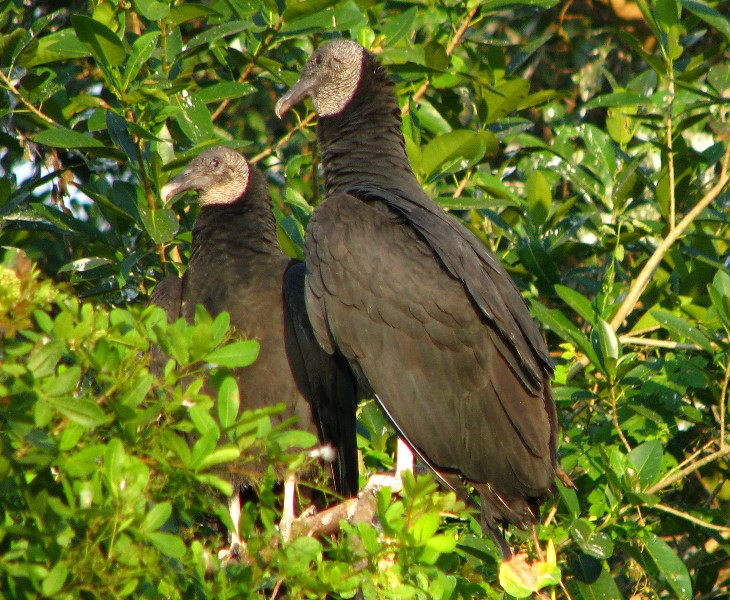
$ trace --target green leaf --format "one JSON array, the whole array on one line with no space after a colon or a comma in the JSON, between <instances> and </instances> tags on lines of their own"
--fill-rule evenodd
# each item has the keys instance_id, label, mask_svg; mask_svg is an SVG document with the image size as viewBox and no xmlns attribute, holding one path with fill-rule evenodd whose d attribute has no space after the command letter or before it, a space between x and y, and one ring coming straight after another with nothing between
<instances>
[{"instance_id":1,"label":"green leaf","mask_svg":"<svg viewBox=\"0 0 730 600\"><path fill-rule=\"evenodd\" d=\"M104 468L104 473L110 486L116 495L119 490L119 483L123 480L124 476L123 470L126 457L124 447L121 441L117 438L111 438L108 442L104 452L103 464Z\"/></svg>"},{"instance_id":2,"label":"green leaf","mask_svg":"<svg viewBox=\"0 0 730 600\"><path fill-rule=\"evenodd\" d=\"M580 349L589 359L593 365L600 367L600 363L596 354L592 346L584 334L560 311L556 309L549 309L540 303L534 301L530 306L532 314L547 327L552 330L564 340L572 343Z\"/></svg>"},{"instance_id":3,"label":"green leaf","mask_svg":"<svg viewBox=\"0 0 730 600\"><path fill-rule=\"evenodd\" d=\"M311 448L319 442L317 438L313 433L292 429L287 429L272 437L283 450L294 449L304 449Z\"/></svg>"},{"instance_id":4,"label":"green leaf","mask_svg":"<svg viewBox=\"0 0 730 600\"><path fill-rule=\"evenodd\" d=\"M712 26L730 40L730 19L723 15L714 8L706 3L702 0L680 0L680 4L700 19Z\"/></svg>"},{"instance_id":5,"label":"green leaf","mask_svg":"<svg viewBox=\"0 0 730 600\"><path fill-rule=\"evenodd\" d=\"M36 43L31 45L20 54L19 65L29 69L33 67L51 62L84 58L90 55L89 49L79 40L74 29L66 28L42 37Z\"/></svg>"},{"instance_id":6,"label":"green leaf","mask_svg":"<svg viewBox=\"0 0 730 600\"><path fill-rule=\"evenodd\" d=\"M462 129L448 132L440 135L431 140L423 150L421 165L421 173L425 178L433 174L438 170L442 171L447 170L451 172L466 169L479 162L488 151L492 152L496 151L498 145L495 136L489 132L477 132Z\"/></svg>"},{"instance_id":7,"label":"green leaf","mask_svg":"<svg viewBox=\"0 0 730 600\"><path fill-rule=\"evenodd\" d=\"M183 92L175 96L174 100L178 106L177 121L183 133L187 136L189 140L196 144L200 144L211 138L213 134L213 127L211 115L204 103L184 90Z\"/></svg>"},{"instance_id":8,"label":"green leaf","mask_svg":"<svg viewBox=\"0 0 730 600\"><path fill-rule=\"evenodd\" d=\"M663 577L665 578L678 600L689 600L692 596L692 582L687 568L683 562L668 544L654 534L649 534L647 538L643 540L646 549L658 568Z\"/></svg>"},{"instance_id":9,"label":"green leaf","mask_svg":"<svg viewBox=\"0 0 730 600\"><path fill-rule=\"evenodd\" d=\"M385 47L392 47L405 36L409 34L412 30L413 24L419 11L416 6L412 7L396 17L388 21L381 32L385 40Z\"/></svg>"},{"instance_id":10,"label":"green leaf","mask_svg":"<svg viewBox=\"0 0 730 600\"><path fill-rule=\"evenodd\" d=\"M195 93L195 98L202 103L206 104L232 98L239 98L251 94L257 90L253 85L247 83L231 82L220 82L207 87L203 88Z\"/></svg>"},{"instance_id":11,"label":"green leaf","mask_svg":"<svg viewBox=\"0 0 730 600\"><path fill-rule=\"evenodd\" d=\"M534 170L530 174L525 184L528 212L533 223L537 226L543 225L549 216L552 204L552 195L550 186L545 176L538 170Z\"/></svg>"},{"instance_id":12,"label":"green leaf","mask_svg":"<svg viewBox=\"0 0 730 600\"><path fill-rule=\"evenodd\" d=\"M657 440L650 440L639 445L628 453L627 458L634 468L638 476L642 489L647 487L658 479L661 469L663 454L663 448L661 442Z\"/></svg>"},{"instance_id":13,"label":"green leaf","mask_svg":"<svg viewBox=\"0 0 730 600\"><path fill-rule=\"evenodd\" d=\"M178 559L182 558L186 552L186 546L178 536L167 533L157 532L149 532L143 536L156 548L165 555Z\"/></svg>"},{"instance_id":14,"label":"green leaf","mask_svg":"<svg viewBox=\"0 0 730 600\"><path fill-rule=\"evenodd\" d=\"M225 480L218 476L211 473L196 474L195 479L201 483L212 487L222 493L224 496L229 497L233 494L233 488L231 482Z\"/></svg>"},{"instance_id":15,"label":"green leaf","mask_svg":"<svg viewBox=\"0 0 730 600\"><path fill-rule=\"evenodd\" d=\"M609 571L595 558L584 555L580 555L577 561L571 563L572 571L576 576L576 584L582 595L585 600L611 600L624 598Z\"/></svg>"},{"instance_id":16,"label":"green leaf","mask_svg":"<svg viewBox=\"0 0 730 600\"><path fill-rule=\"evenodd\" d=\"M152 31L144 34L137 38L133 44L132 50L132 54L128 60L125 68L123 82L123 89L126 89L129 85L137 76L140 70L149 59L157 48L157 40L161 34L157 31Z\"/></svg>"},{"instance_id":17,"label":"green leaf","mask_svg":"<svg viewBox=\"0 0 730 600\"><path fill-rule=\"evenodd\" d=\"M617 363L622 354L622 348L614 330L604 319L599 318L593 331L591 337L594 344L594 348L600 352L599 357L601 360L601 364L606 373L612 378L615 376Z\"/></svg>"},{"instance_id":18,"label":"green leaf","mask_svg":"<svg viewBox=\"0 0 730 600\"><path fill-rule=\"evenodd\" d=\"M227 429L235 423L237 419L240 405L240 399L238 386L235 378L229 376L224 379L220 386L218 393L217 407L220 425L223 429Z\"/></svg>"},{"instance_id":19,"label":"green leaf","mask_svg":"<svg viewBox=\"0 0 730 600\"><path fill-rule=\"evenodd\" d=\"M708 288L710 297L714 308L727 331L730 332L730 275L722 270L718 270L713 280L712 284Z\"/></svg>"},{"instance_id":20,"label":"green leaf","mask_svg":"<svg viewBox=\"0 0 730 600\"><path fill-rule=\"evenodd\" d=\"M148 511L142 524L141 529L146 532L150 532L157 531L170 517L172 513L172 507L171 503L166 501L155 505Z\"/></svg>"},{"instance_id":21,"label":"green leaf","mask_svg":"<svg viewBox=\"0 0 730 600\"><path fill-rule=\"evenodd\" d=\"M559 297L584 320L591 325L595 325L596 319L596 312L589 299L584 296L579 292L566 286L557 283L554 288Z\"/></svg>"},{"instance_id":22,"label":"green leaf","mask_svg":"<svg viewBox=\"0 0 730 600\"><path fill-rule=\"evenodd\" d=\"M324 9L335 5L340 0L288 0L284 11L282 17L285 22L292 22L305 17L318 13Z\"/></svg>"},{"instance_id":23,"label":"green leaf","mask_svg":"<svg viewBox=\"0 0 730 600\"><path fill-rule=\"evenodd\" d=\"M438 513L432 512L424 515L417 520L411 528L410 532L413 536L416 543L422 544L426 542L435 534L438 529L440 518Z\"/></svg>"},{"instance_id":24,"label":"green leaf","mask_svg":"<svg viewBox=\"0 0 730 600\"><path fill-rule=\"evenodd\" d=\"M127 57L127 53L122 42L116 33L103 24L89 17L77 14L71 16L71 22L79 40L89 48L94 58L100 65L108 68L121 65Z\"/></svg>"},{"instance_id":25,"label":"green leaf","mask_svg":"<svg viewBox=\"0 0 730 600\"><path fill-rule=\"evenodd\" d=\"M62 396L67 395L76 389L80 382L81 376L81 370L78 365L74 365L65 369L62 367L59 368L59 372L54 378L47 381L44 391L50 396Z\"/></svg>"},{"instance_id":26,"label":"green leaf","mask_svg":"<svg viewBox=\"0 0 730 600\"><path fill-rule=\"evenodd\" d=\"M708 352L713 353L714 349L709 339L700 331L698 326L681 317L660 309L653 309L651 314L661 325L670 331L696 344L700 347Z\"/></svg>"},{"instance_id":27,"label":"green leaf","mask_svg":"<svg viewBox=\"0 0 730 600\"><path fill-rule=\"evenodd\" d=\"M155 244L163 244L168 242L173 239L179 228L177 217L173 210L166 208L158 208L153 210L141 203L138 206L140 217L145 229Z\"/></svg>"},{"instance_id":28,"label":"green leaf","mask_svg":"<svg viewBox=\"0 0 730 600\"><path fill-rule=\"evenodd\" d=\"M534 8L548 9L558 4L560 0L487 0L482 3L482 11L486 14L501 8L511 6L524 6Z\"/></svg>"},{"instance_id":29,"label":"green leaf","mask_svg":"<svg viewBox=\"0 0 730 600\"><path fill-rule=\"evenodd\" d=\"M193 448L193 461L199 460L201 456L212 451L215 447L217 441L220 436L220 431L217 424L210 414L208 408L201 403L191 407L189 410L190 418L199 433L203 435L195 444Z\"/></svg>"},{"instance_id":30,"label":"green leaf","mask_svg":"<svg viewBox=\"0 0 730 600\"><path fill-rule=\"evenodd\" d=\"M129 160L133 162L138 159L138 154L137 147L134 141L128 132L126 120L112 112L110 109L106 114L107 129L112 140L126 155Z\"/></svg>"},{"instance_id":31,"label":"green leaf","mask_svg":"<svg viewBox=\"0 0 730 600\"><path fill-rule=\"evenodd\" d=\"M65 352L65 345L63 341L56 339L41 347L34 350L30 356L28 362L28 367L36 379L39 379L47 376L53 374L59 361ZM53 322L50 326L53 327Z\"/></svg>"},{"instance_id":32,"label":"green leaf","mask_svg":"<svg viewBox=\"0 0 730 600\"><path fill-rule=\"evenodd\" d=\"M621 107L646 105L649 101L649 99L636 93L623 91L624 92L616 92L602 95L594 98L585 104L584 108L588 110L596 108L602 108Z\"/></svg>"},{"instance_id":33,"label":"green leaf","mask_svg":"<svg viewBox=\"0 0 730 600\"><path fill-rule=\"evenodd\" d=\"M184 49L190 50L202 45L206 45L223 39L228 36L240 33L254 26L254 22L247 20L236 20L205 29L203 33L197 35L187 42Z\"/></svg>"},{"instance_id":34,"label":"green leaf","mask_svg":"<svg viewBox=\"0 0 730 600\"><path fill-rule=\"evenodd\" d=\"M89 135L63 128L54 128L41 131L32 137L33 141L40 144L52 147L71 149L79 148L104 147L103 143Z\"/></svg>"},{"instance_id":35,"label":"green leaf","mask_svg":"<svg viewBox=\"0 0 730 600\"><path fill-rule=\"evenodd\" d=\"M44 596L51 597L55 596L59 592L60 592L68 576L68 569L64 564L59 562L55 565L44 579L42 585L42 591Z\"/></svg>"},{"instance_id":36,"label":"green leaf","mask_svg":"<svg viewBox=\"0 0 730 600\"><path fill-rule=\"evenodd\" d=\"M665 32L671 27L679 24L679 5L677 0L655 0L654 5L654 13L659 24L662 25Z\"/></svg>"},{"instance_id":37,"label":"green leaf","mask_svg":"<svg viewBox=\"0 0 730 600\"><path fill-rule=\"evenodd\" d=\"M107 420L106 416L100 407L96 404L83 398L57 397L48 397L47 402L62 414L71 420L87 428L92 428L101 425Z\"/></svg>"},{"instance_id":38,"label":"green leaf","mask_svg":"<svg viewBox=\"0 0 730 600\"><path fill-rule=\"evenodd\" d=\"M567 487L558 480L556 480L556 486L562 498L572 517L575 518L580 514L580 504L577 493L575 489Z\"/></svg>"},{"instance_id":39,"label":"green leaf","mask_svg":"<svg viewBox=\"0 0 730 600\"><path fill-rule=\"evenodd\" d=\"M260 347L259 343L254 340L240 340L214 350L205 356L204 361L220 366L231 368L244 367L249 365L255 361L259 353Z\"/></svg>"},{"instance_id":40,"label":"green leaf","mask_svg":"<svg viewBox=\"0 0 730 600\"><path fill-rule=\"evenodd\" d=\"M202 456L196 462L194 453L192 467L197 471L203 471L213 466L224 463L231 463L235 461L240 457L241 453L240 448L233 446L224 446Z\"/></svg>"},{"instance_id":41,"label":"green leaf","mask_svg":"<svg viewBox=\"0 0 730 600\"><path fill-rule=\"evenodd\" d=\"M119 400L122 405L132 408L138 407L147 396L151 389L155 378L148 372L145 373L134 379L131 385L127 386L124 391Z\"/></svg>"},{"instance_id":42,"label":"green leaf","mask_svg":"<svg viewBox=\"0 0 730 600\"><path fill-rule=\"evenodd\" d=\"M154 0L135 0L135 4L140 14L150 21L157 21L166 18L170 12L170 8L168 4Z\"/></svg>"},{"instance_id":43,"label":"green leaf","mask_svg":"<svg viewBox=\"0 0 730 600\"><path fill-rule=\"evenodd\" d=\"M601 532L596 532L594 525L584 519L577 519L571 525L570 530L571 536L576 542L583 552L598 559L608 559L613 555L614 547L613 542L608 534Z\"/></svg>"}]
</instances>

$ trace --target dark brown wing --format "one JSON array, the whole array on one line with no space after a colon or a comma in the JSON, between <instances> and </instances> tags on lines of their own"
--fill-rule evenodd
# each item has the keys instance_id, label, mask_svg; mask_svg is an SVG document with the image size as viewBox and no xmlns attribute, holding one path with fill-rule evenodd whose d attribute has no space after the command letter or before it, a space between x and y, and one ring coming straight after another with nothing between
<instances>
[{"instance_id":1,"label":"dark brown wing","mask_svg":"<svg viewBox=\"0 0 730 600\"><path fill-rule=\"evenodd\" d=\"M149 304L153 304L163 309L167 315L168 322L172 323L178 319L181 315L182 289L182 280L176 276L169 275L159 282L150 295L149 300Z\"/></svg>"},{"instance_id":2,"label":"dark brown wing","mask_svg":"<svg viewBox=\"0 0 730 600\"><path fill-rule=\"evenodd\" d=\"M355 496L358 491L358 469L356 435L357 381L346 360L339 353L327 354L318 344L306 311L304 295L305 270L304 263L293 261L285 273L284 293L288 314L292 321L297 341L303 357L303 364L309 384L310 399L321 430L322 440L332 444L337 452L334 468L334 477L337 491L344 496Z\"/></svg>"},{"instance_id":3,"label":"dark brown wing","mask_svg":"<svg viewBox=\"0 0 730 600\"><path fill-rule=\"evenodd\" d=\"M168 323L174 323L181 315L182 289L182 280L175 276L169 275L159 282L150 295L148 304L153 304L163 309L167 316ZM167 357L157 345L153 345L150 350L150 371L157 376L161 375L167 361Z\"/></svg>"},{"instance_id":4,"label":"dark brown wing","mask_svg":"<svg viewBox=\"0 0 730 600\"><path fill-rule=\"evenodd\" d=\"M456 473L473 482L489 483L502 498L519 500L523 506L525 497L542 497L553 483L556 436L554 407L549 399L548 375L542 370L540 381L525 380L524 369L500 331L482 312L462 282L445 268L423 236L399 214L380 201L367 203L342 193L329 199L315 213L308 228L305 251L307 264L307 308L319 342L330 351L336 347L368 382L399 432L429 466L447 475ZM496 515L519 524L524 520L518 516ZM516 301L522 304L514 310L527 311L518 293ZM495 284L502 287L515 286L500 280ZM511 306L499 306L500 311L510 311ZM494 277L509 277L496 270Z\"/></svg>"},{"instance_id":5,"label":"dark brown wing","mask_svg":"<svg viewBox=\"0 0 730 600\"><path fill-rule=\"evenodd\" d=\"M445 212L429 198L414 178L413 185L396 192L390 192L380 188L355 187L357 197L383 202L396 212L401 214L430 247L438 260L451 275L462 282L473 302L506 342L511 354L519 358L518 362L512 362L516 372L527 386L531 386L536 394L542 386L542 380L545 373L552 373L552 362L546 345L534 323L516 286L501 264L476 236L451 215Z\"/></svg>"}]
</instances>

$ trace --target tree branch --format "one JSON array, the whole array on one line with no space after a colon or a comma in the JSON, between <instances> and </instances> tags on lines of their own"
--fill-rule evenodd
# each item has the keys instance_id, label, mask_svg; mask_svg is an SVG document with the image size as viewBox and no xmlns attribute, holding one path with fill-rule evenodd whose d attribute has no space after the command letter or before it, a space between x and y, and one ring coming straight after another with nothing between
<instances>
[{"instance_id":1,"label":"tree branch","mask_svg":"<svg viewBox=\"0 0 730 600\"><path fill-rule=\"evenodd\" d=\"M467 14L456 31L446 50L446 57L451 56L454 50L460 41L466 30L477 15L480 5L476 4ZM411 101L417 103L424 96L431 82L427 79L413 95ZM401 113L404 117L410 110L410 101L402 109Z\"/></svg>"},{"instance_id":2,"label":"tree branch","mask_svg":"<svg viewBox=\"0 0 730 600\"><path fill-rule=\"evenodd\" d=\"M686 520L702 527L725 533L730 533L730 527L717 525L709 523L684 512L675 509L664 504L658 503L650 507L655 508Z\"/></svg>"},{"instance_id":3,"label":"tree branch","mask_svg":"<svg viewBox=\"0 0 730 600\"><path fill-rule=\"evenodd\" d=\"M640 298L658 267L671 247L702 212L706 208L722 193L730 180L728 172L728 163L730 159L730 143L726 148L721 165L721 172L717 182L705 195L684 217L658 246L633 282L625 299L609 323L613 330L617 331L626 319L633 311ZM568 375L569 381L589 363L588 358L584 356L572 366Z\"/></svg>"},{"instance_id":4,"label":"tree branch","mask_svg":"<svg viewBox=\"0 0 730 600\"><path fill-rule=\"evenodd\" d=\"M666 476L656 484L646 490L646 493L654 494L663 489L682 479L688 475L698 470L704 466L724 457L730 455L730 446L726 446L705 457L670 475Z\"/></svg>"},{"instance_id":5,"label":"tree branch","mask_svg":"<svg viewBox=\"0 0 730 600\"><path fill-rule=\"evenodd\" d=\"M286 144L291 138L296 133L307 126L313 120L317 113L312 112L303 120L298 123L298 125L289 131L275 144L266 148L261 152L250 159L249 162L254 164L263 159L273 154L277 150Z\"/></svg>"}]
</instances>

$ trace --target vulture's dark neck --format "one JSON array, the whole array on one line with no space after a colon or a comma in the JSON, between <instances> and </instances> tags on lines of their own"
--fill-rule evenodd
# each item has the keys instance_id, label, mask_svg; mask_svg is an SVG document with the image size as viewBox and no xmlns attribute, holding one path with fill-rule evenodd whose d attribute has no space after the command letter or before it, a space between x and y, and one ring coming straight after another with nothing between
<instances>
[{"instance_id":1,"label":"vulture's dark neck","mask_svg":"<svg viewBox=\"0 0 730 600\"><path fill-rule=\"evenodd\" d=\"M226 248L233 252L252 252L260 254L281 254L276 234L276 225L265 180L253 167L250 171L248 188L240 198L231 204L209 205L201 208L193 228L193 250L191 261L201 253L202 248L217 253Z\"/></svg>"},{"instance_id":2,"label":"vulture's dark neck","mask_svg":"<svg viewBox=\"0 0 730 600\"><path fill-rule=\"evenodd\" d=\"M414 175L407 158L404 139L401 129L400 111L394 93L394 83L380 63L370 55L365 55L359 84L353 98L340 114L319 118L318 137L324 170L325 187L328 195L344 192L363 197L357 192L384 190L397 193L402 192L405 197L423 191Z\"/></svg>"}]
</instances>

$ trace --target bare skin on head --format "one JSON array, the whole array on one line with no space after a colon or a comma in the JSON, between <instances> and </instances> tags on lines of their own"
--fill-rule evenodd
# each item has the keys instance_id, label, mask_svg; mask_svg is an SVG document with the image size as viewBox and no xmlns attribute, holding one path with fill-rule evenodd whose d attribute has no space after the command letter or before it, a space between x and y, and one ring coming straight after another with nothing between
<instances>
[{"instance_id":1,"label":"bare skin on head","mask_svg":"<svg viewBox=\"0 0 730 600\"><path fill-rule=\"evenodd\" d=\"M203 152L190 162L187 168L161 188L161 195L164 201L168 202L171 198L186 191L194 191L198 193L198 201L201 206L220 204L229 204L237 200L243 195L247 188L249 177L249 167L247 162L241 154L229 148L222 146L216 146Z\"/></svg>"},{"instance_id":2,"label":"bare skin on head","mask_svg":"<svg viewBox=\"0 0 730 600\"><path fill-rule=\"evenodd\" d=\"M349 40L340 39L327 43L316 50L308 60L298 81L276 104L275 113L280 118L293 106L297 104L306 96L310 96L315 110L319 116L325 117L337 114L344 108L354 95L360 79L364 49L358 44Z\"/></svg>"}]
</instances>

